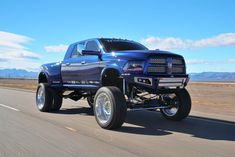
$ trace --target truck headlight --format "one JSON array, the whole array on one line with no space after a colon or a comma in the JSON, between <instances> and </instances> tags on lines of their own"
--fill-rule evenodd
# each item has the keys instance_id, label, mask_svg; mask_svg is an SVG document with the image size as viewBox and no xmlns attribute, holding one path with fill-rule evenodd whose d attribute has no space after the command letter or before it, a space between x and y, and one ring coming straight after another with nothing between
<instances>
[{"instance_id":1,"label":"truck headlight","mask_svg":"<svg viewBox=\"0 0 235 157\"><path fill-rule=\"evenodd\" d=\"M137 73L143 72L144 66L144 61L130 61L126 63L123 69L125 73L126 72L130 72Z\"/></svg>"}]
</instances>

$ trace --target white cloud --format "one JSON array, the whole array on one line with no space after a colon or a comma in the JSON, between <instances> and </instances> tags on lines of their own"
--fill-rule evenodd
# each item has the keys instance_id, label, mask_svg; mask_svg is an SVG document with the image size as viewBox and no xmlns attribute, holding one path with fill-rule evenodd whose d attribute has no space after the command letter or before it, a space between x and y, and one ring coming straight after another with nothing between
<instances>
[{"instance_id":1,"label":"white cloud","mask_svg":"<svg viewBox=\"0 0 235 157\"><path fill-rule=\"evenodd\" d=\"M10 59L12 60L8 60L1 62L0 60L0 68L3 69L14 69L12 68L16 69L14 68L19 69L24 69L30 71L39 71L40 67L41 64L36 62L31 61L33 60L17 59Z\"/></svg>"},{"instance_id":2,"label":"white cloud","mask_svg":"<svg viewBox=\"0 0 235 157\"><path fill-rule=\"evenodd\" d=\"M12 33L0 31L0 47L9 47L15 49L26 49L25 45L24 47L23 44L29 43L28 42L32 41L32 38L25 36Z\"/></svg>"},{"instance_id":3,"label":"white cloud","mask_svg":"<svg viewBox=\"0 0 235 157\"><path fill-rule=\"evenodd\" d=\"M193 46L197 48L206 47L212 47L229 46L235 46L235 33L224 33L226 34L221 34L217 36L210 38L202 39L194 42L193 45Z\"/></svg>"},{"instance_id":4,"label":"white cloud","mask_svg":"<svg viewBox=\"0 0 235 157\"><path fill-rule=\"evenodd\" d=\"M48 52L66 52L66 51L68 47L68 45L61 44L59 45L53 45L45 46L44 49Z\"/></svg>"},{"instance_id":5,"label":"white cloud","mask_svg":"<svg viewBox=\"0 0 235 157\"><path fill-rule=\"evenodd\" d=\"M0 57L0 62L7 62L8 60L9 59L1 58Z\"/></svg>"},{"instance_id":6,"label":"white cloud","mask_svg":"<svg viewBox=\"0 0 235 157\"><path fill-rule=\"evenodd\" d=\"M19 68L26 69L35 69L38 65L38 67L40 66L36 63L34 62L38 62L36 61L42 57L38 54L29 50L29 49L26 45L32 41L33 39L29 37L17 34L6 32L0 31L0 67L3 68L16 68L21 69Z\"/></svg>"},{"instance_id":7,"label":"white cloud","mask_svg":"<svg viewBox=\"0 0 235 157\"><path fill-rule=\"evenodd\" d=\"M186 60L186 64L196 65L197 64L208 64L208 61L203 60L199 60L193 59L195 60Z\"/></svg>"},{"instance_id":8,"label":"white cloud","mask_svg":"<svg viewBox=\"0 0 235 157\"><path fill-rule=\"evenodd\" d=\"M224 33L226 34L222 34L209 38L208 38L197 40L191 40L187 39L187 40L179 38L169 37L165 38L153 37L149 37L142 40L143 45L144 44L151 49L161 49L165 50L180 49L200 48L207 47L218 47L231 46L235 46L235 33Z\"/></svg>"},{"instance_id":9,"label":"white cloud","mask_svg":"<svg viewBox=\"0 0 235 157\"><path fill-rule=\"evenodd\" d=\"M144 40L143 38L142 43L151 49L161 49L165 50L176 49L182 49L187 48L188 43L187 43L181 39L179 38L175 38L171 37L165 38L154 37L150 37L145 39Z\"/></svg>"},{"instance_id":10,"label":"white cloud","mask_svg":"<svg viewBox=\"0 0 235 157\"><path fill-rule=\"evenodd\" d=\"M229 62L235 63L235 58L231 58L230 60L229 58Z\"/></svg>"},{"instance_id":11,"label":"white cloud","mask_svg":"<svg viewBox=\"0 0 235 157\"><path fill-rule=\"evenodd\" d=\"M217 65L220 64L222 65L231 63L235 63L235 58L230 58L232 59L220 60L213 60L215 61L207 60L193 59L192 60L188 59L190 60L186 60L186 64L194 65L203 64Z\"/></svg>"}]
</instances>

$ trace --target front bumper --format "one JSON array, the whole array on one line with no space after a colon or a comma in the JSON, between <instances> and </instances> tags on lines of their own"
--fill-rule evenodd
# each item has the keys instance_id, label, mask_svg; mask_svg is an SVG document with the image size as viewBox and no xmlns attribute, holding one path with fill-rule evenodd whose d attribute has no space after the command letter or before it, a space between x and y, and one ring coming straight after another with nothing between
<instances>
[{"instance_id":1,"label":"front bumper","mask_svg":"<svg viewBox=\"0 0 235 157\"><path fill-rule=\"evenodd\" d=\"M153 93L168 91L171 91L177 89L185 88L189 80L189 79L188 75L174 75L164 76L158 75L160 76L139 75L135 74L136 75L131 74L129 75L122 75L122 76L125 81L127 86L135 86L147 91L151 91Z\"/></svg>"}]
</instances>

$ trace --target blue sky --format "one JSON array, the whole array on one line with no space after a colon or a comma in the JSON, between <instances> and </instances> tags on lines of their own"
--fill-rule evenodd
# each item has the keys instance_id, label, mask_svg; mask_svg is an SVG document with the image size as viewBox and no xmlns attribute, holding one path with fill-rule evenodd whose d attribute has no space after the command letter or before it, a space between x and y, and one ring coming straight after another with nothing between
<instances>
[{"instance_id":1,"label":"blue sky","mask_svg":"<svg viewBox=\"0 0 235 157\"><path fill-rule=\"evenodd\" d=\"M235 1L231 0L180 0L176 1L172 0L167 1L149 0L142 1L138 0L120 0L116 1L106 0L102 0L98 1L92 0L81 1L77 0L56 1L52 0L28 1L24 0L18 1L9 0L7 1L1 1L0 18L0 68L19 68L36 71L39 65L44 63L63 60L64 52L68 44L81 40L97 37L107 37L126 38L140 42L152 49L158 48L178 53L184 56L188 64L187 66L188 72L197 72L210 71L235 72Z\"/></svg>"}]
</instances>

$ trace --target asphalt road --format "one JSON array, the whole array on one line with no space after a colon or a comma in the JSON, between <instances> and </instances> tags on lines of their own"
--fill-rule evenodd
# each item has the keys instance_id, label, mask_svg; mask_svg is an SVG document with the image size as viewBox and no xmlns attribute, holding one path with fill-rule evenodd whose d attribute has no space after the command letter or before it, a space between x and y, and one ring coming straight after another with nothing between
<instances>
[{"instance_id":1,"label":"asphalt road","mask_svg":"<svg viewBox=\"0 0 235 157\"><path fill-rule=\"evenodd\" d=\"M0 157L38 157L53 156L57 157L76 156L86 157L107 156L119 156L117 157L137 156L146 157L150 156L177 157L200 157L235 157L235 123L229 123L205 119L190 117L180 122L173 122L166 120L157 112L143 111L128 111L125 123L121 129L114 131L110 131L102 129L98 126L92 113L85 101L74 102L69 100L65 100L61 111L53 113L43 113L38 111L35 104L35 93L5 89L0 88Z\"/></svg>"}]
</instances>

